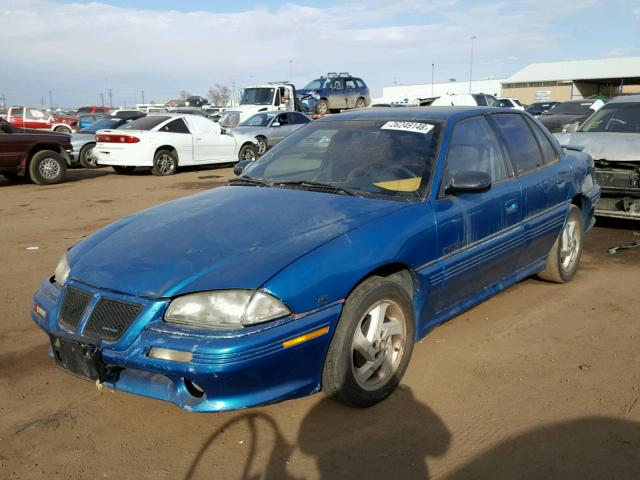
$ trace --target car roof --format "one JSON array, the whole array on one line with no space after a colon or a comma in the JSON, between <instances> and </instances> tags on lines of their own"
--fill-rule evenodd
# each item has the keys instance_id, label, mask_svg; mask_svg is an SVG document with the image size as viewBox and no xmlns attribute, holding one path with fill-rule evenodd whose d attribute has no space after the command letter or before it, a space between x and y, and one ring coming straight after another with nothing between
<instances>
[{"instance_id":1,"label":"car roof","mask_svg":"<svg viewBox=\"0 0 640 480\"><path fill-rule=\"evenodd\" d=\"M373 107L365 109L354 110L320 118L316 122L329 121L370 120L424 121L427 120L445 122L450 120L454 121L484 113L518 113L517 111L510 110L506 112L504 108L496 107L443 106L439 107L428 106L426 107L407 107L403 108Z\"/></svg>"},{"instance_id":2,"label":"car roof","mask_svg":"<svg viewBox=\"0 0 640 480\"><path fill-rule=\"evenodd\" d=\"M620 96L613 99L608 103L629 103L640 102L640 94L633 94L635 95L630 95Z\"/></svg>"}]
</instances>

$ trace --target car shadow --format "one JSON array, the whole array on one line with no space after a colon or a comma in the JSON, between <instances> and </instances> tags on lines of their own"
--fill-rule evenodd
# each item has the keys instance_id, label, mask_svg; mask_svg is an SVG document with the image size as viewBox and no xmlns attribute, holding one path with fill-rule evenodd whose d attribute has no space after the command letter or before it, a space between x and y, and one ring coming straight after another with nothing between
<instances>
[{"instance_id":1,"label":"car shadow","mask_svg":"<svg viewBox=\"0 0 640 480\"><path fill-rule=\"evenodd\" d=\"M215 478L219 476L210 469L211 460L216 457L214 445L218 442L225 431L247 425L249 432L249 448L241 475L236 478L279 480L309 478L287 472L287 466L295 450L314 458L320 477L324 479L349 478L371 478L429 479L426 459L430 456L442 456L448 449L452 437L441 419L429 408L416 400L408 388L400 388L382 403L367 409L351 408L326 398L317 403L305 417L300 428L296 445L287 441L274 420L264 413L248 413L236 416L215 431L203 444L190 466L184 478L190 480L194 478ZM260 435L271 438L269 458L259 459ZM257 465L264 465L263 470L256 473ZM205 470L209 475L203 477Z\"/></svg>"},{"instance_id":2,"label":"car shadow","mask_svg":"<svg viewBox=\"0 0 640 480\"><path fill-rule=\"evenodd\" d=\"M459 480L480 479L503 480L578 479L582 480L599 479L640 479L640 423L616 418L602 417L587 417L553 424L534 429L513 437L484 452L451 474L444 477L448 480Z\"/></svg>"},{"instance_id":3,"label":"car shadow","mask_svg":"<svg viewBox=\"0 0 640 480\"><path fill-rule=\"evenodd\" d=\"M429 408L415 399L410 390L403 387L382 403L367 409L350 408L326 398L319 401L304 418L295 443L289 443L271 416L260 412L237 415L213 432L204 443L194 458L184 478L222 478L216 470L216 465L224 464L230 441L225 444L223 434L240 426L246 426L249 434L245 464L238 467L243 473L228 478L282 480L315 478L326 479L387 478L427 480L431 478L428 467L429 459L444 455L449 449L452 437L443 421ZM513 436L481 453L449 474L438 472L438 477L449 480L632 479L640 478L640 423L612 417L586 417L545 425ZM313 459L318 470L304 474L289 472L288 464L294 463L296 450Z\"/></svg>"},{"instance_id":4,"label":"car shadow","mask_svg":"<svg viewBox=\"0 0 640 480\"><path fill-rule=\"evenodd\" d=\"M40 187L54 187L63 185L67 183L72 183L106 176L110 173L108 170L100 169L91 169L76 168L72 169L68 169L62 181L58 183L50 185L45 185ZM27 179L24 179L20 181L10 181L0 174L0 187L5 187L25 185L32 185L35 187L39 187Z\"/></svg>"}]
</instances>

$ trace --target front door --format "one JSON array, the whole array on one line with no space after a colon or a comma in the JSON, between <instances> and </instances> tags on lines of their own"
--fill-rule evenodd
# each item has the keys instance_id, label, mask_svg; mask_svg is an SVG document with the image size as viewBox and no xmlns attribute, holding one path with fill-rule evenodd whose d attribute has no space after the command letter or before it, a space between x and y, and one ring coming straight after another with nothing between
<instances>
[{"instance_id":1,"label":"front door","mask_svg":"<svg viewBox=\"0 0 640 480\"><path fill-rule=\"evenodd\" d=\"M4 168L13 168L18 166L21 155L26 149L24 145L26 142L25 135L15 134L5 131L2 127L7 124L0 123L0 169Z\"/></svg>"},{"instance_id":2,"label":"front door","mask_svg":"<svg viewBox=\"0 0 640 480\"><path fill-rule=\"evenodd\" d=\"M331 80L331 87L332 91L329 97L329 107L332 109L342 109L347 108L347 100L345 92L344 83L343 79L339 78L335 78Z\"/></svg>"},{"instance_id":3,"label":"front door","mask_svg":"<svg viewBox=\"0 0 640 480\"><path fill-rule=\"evenodd\" d=\"M25 128L36 129L50 129L51 125L49 121L50 116L45 112L41 110L33 108L25 108L24 125Z\"/></svg>"},{"instance_id":4,"label":"front door","mask_svg":"<svg viewBox=\"0 0 640 480\"><path fill-rule=\"evenodd\" d=\"M444 275L440 294L434 313L456 310L476 293L510 275L514 270L522 243L521 208L522 201L520 187L503 155L498 139L483 114L459 122L454 128L447 154L447 159L438 196L434 203L438 237L437 252L442 261ZM450 193L446 188L458 171L480 171L490 174L493 183L488 191L469 193Z\"/></svg>"},{"instance_id":5,"label":"front door","mask_svg":"<svg viewBox=\"0 0 640 480\"><path fill-rule=\"evenodd\" d=\"M190 116L188 120L190 129L193 133L195 163L199 164L216 163L220 163L236 161L235 152L236 141L232 135L222 133L221 127L217 124L208 119L197 116Z\"/></svg>"}]
</instances>

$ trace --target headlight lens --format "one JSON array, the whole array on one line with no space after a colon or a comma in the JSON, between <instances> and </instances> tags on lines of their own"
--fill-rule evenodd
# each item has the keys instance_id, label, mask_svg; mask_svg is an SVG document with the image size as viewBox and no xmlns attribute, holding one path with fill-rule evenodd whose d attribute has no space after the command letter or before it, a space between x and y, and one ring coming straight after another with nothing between
<instances>
[{"instance_id":1,"label":"headlight lens","mask_svg":"<svg viewBox=\"0 0 640 480\"><path fill-rule=\"evenodd\" d=\"M190 294L174 299L169 306L164 316L165 322L217 329L237 328L252 325L283 317L291 313L282 302L270 295L260 291L246 290L228 290Z\"/></svg>"},{"instance_id":2,"label":"headlight lens","mask_svg":"<svg viewBox=\"0 0 640 480\"><path fill-rule=\"evenodd\" d=\"M70 266L69 268L67 253L65 253L61 258L58 263L55 269L54 276L54 280L61 285L64 285L69 275L70 271Z\"/></svg>"}]
</instances>

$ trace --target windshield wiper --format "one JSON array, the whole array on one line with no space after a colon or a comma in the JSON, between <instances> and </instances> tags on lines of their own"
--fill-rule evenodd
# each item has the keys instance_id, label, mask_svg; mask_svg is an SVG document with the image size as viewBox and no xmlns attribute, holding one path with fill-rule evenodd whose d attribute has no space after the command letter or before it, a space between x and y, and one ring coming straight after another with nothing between
<instances>
[{"instance_id":1,"label":"windshield wiper","mask_svg":"<svg viewBox=\"0 0 640 480\"><path fill-rule=\"evenodd\" d=\"M315 182L301 181L289 181L287 182L274 182L272 186L282 186L286 187L291 186L309 190L353 196L356 195L351 191L343 188L332 184L319 183Z\"/></svg>"},{"instance_id":2,"label":"windshield wiper","mask_svg":"<svg viewBox=\"0 0 640 480\"><path fill-rule=\"evenodd\" d=\"M272 185L268 182L262 180L249 177L239 177L228 180L228 185L247 185L258 186L271 187Z\"/></svg>"}]
</instances>

